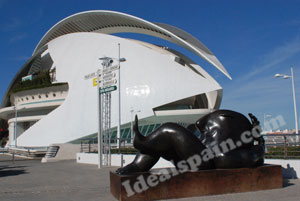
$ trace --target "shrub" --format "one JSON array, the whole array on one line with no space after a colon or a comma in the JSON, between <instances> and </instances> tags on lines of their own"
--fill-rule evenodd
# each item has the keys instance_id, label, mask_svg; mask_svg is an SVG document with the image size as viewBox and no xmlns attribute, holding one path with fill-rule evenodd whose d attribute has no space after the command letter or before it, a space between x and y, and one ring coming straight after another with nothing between
<instances>
[{"instance_id":1,"label":"shrub","mask_svg":"<svg viewBox=\"0 0 300 201\"><path fill-rule=\"evenodd\" d=\"M286 149L286 156L285 153L285 147L281 146L279 147L269 147L267 148L267 152L265 154L265 158L276 158L280 159L284 158L289 159L296 158L300 158L300 146L287 146Z\"/></svg>"},{"instance_id":2,"label":"shrub","mask_svg":"<svg viewBox=\"0 0 300 201\"><path fill-rule=\"evenodd\" d=\"M45 70L47 71L42 71L35 77L32 80L20 81L19 82L15 84L14 88L10 91L10 95L17 92L29 90L33 89L46 88L46 87L62 85L67 84L65 83L60 83L52 84L50 80L49 71Z\"/></svg>"}]
</instances>

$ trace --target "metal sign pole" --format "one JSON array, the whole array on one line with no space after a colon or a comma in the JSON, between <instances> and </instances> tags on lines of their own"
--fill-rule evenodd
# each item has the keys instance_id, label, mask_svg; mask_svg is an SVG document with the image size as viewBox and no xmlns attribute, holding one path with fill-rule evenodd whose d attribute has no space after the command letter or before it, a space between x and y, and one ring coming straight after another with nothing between
<instances>
[{"instance_id":1,"label":"metal sign pole","mask_svg":"<svg viewBox=\"0 0 300 201\"><path fill-rule=\"evenodd\" d=\"M98 168L102 168L102 157L103 153L102 146L102 115L101 106L102 106L101 102L100 85L100 70L98 70L97 73L97 90L98 114Z\"/></svg>"},{"instance_id":2,"label":"metal sign pole","mask_svg":"<svg viewBox=\"0 0 300 201\"><path fill-rule=\"evenodd\" d=\"M108 150L109 148L108 153L108 166L111 166L111 122L110 120L109 122L109 131L108 135L109 133L108 140ZM110 99L109 106L109 117L111 121L111 93L112 92L109 92L109 101Z\"/></svg>"}]
</instances>

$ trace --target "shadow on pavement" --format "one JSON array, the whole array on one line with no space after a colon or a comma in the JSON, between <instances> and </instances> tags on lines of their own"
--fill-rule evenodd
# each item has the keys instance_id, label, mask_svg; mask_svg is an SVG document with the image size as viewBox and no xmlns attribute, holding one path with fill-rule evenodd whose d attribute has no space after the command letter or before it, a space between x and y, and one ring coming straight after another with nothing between
<instances>
[{"instance_id":1,"label":"shadow on pavement","mask_svg":"<svg viewBox=\"0 0 300 201\"><path fill-rule=\"evenodd\" d=\"M291 184L290 179L283 179L283 188L294 185L296 185L292 183Z\"/></svg>"},{"instance_id":2,"label":"shadow on pavement","mask_svg":"<svg viewBox=\"0 0 300 201\"><path fill-rule=\"evenodd\" d=\"M25 158L15 158L15 160L13 161L12 159L8 158L7 157L3 159L3 158L0 157L0 166L2 162L10 162L14 163L12 162L26 161L39 161L42 159L39 158L35 159L27 158L29 159Z\"/></svg>"},{"instance_id":3,"label":"shadow on pavement","mask_svg":"<svg viewBox=\"0 0 300 201\"><path fill-rule=\"evenodd\" d=\"M0 171L0 179L1 177L14 176L22 174L26 174L26 171L24 170L7 170L3 171Z\"/></svg>"},{"instance_id":4,"label":"shadow on pavement","mask_svg":"<svg viewBox=\"0 0 300 201\"><path fill-rule=\"evenodd\" d=\"M0 171L5 169L9 169L20 168L24 168L28 166L12 166L6 165L4 166L0 166Z\"/></svg>"},{"instance_id":5,"label":"shadow on pavement","mask_svg":"<svg viewBox=\"0 0 300 201\"><path fill-rule=\"evenodd\" d=\"M27 173L23 168L27 166L0 166L0 177L14 176L22 174L27 174Z\"/></svg>"},{"instance_id":6,"label":"shadow on pavement","mask_svg":"<svg viewBox=\"0 0 300 201\"><path fill-rule=\"evenodd\" d=\"M291 167L290 164L289 165L288 163L286 168L284 167L282 167L282 173L285 178L292 179L298 179L297 173L294 168L295 167Z\"/></svg>"}]
</instances>

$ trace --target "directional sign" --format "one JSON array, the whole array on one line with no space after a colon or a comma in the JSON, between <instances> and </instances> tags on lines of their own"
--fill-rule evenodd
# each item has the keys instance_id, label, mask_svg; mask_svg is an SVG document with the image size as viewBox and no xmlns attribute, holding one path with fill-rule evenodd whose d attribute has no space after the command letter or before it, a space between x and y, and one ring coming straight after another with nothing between
<instances>
[{"instance_id":1,"label":"directional sign","mask_svg":"<svg viewBox=\"0 0 300 201\"><path fill-rule=\"evenodd\" d=\"M116 79L112 79L114 80L110 80L105 82L100 82L100 88L104 88L117 84L117 80Z\"/></svg>"},{"instance_id":2,"label":"directional sign","mask_svg":"<svg viewBox=\"0 0 300 201\"><path fill-rule=\"evenodd\" d=\"M117 80L115 79L109 79L107 80L100 80L100 88L102 88L117 84ZM97 78L94 78L93 81L93 86L97 86L98 84Z\"/></svg>"},{"instance_id":3,"label":"directional sign","mask_svg":"<svg viewBox=\"0 0 300 201\"><path fill-rule=\"evenodd\" d=\"M115 72L111 72L112 73L103 74L103 76L99 78L101 79L99 80L103 79L101 80L108 80L112 79L116 77L116 73Z\"/></svg>"},{"instance_id":4,"label":"directional sign","mask_svg":"<svg viewBox=\"0 0 300 201\"><path fill-rule=\"evenodd\" d=\"M105 73L103 74L108 73L109 73L113 71L117 70L121 67L118 65L114 65L116 66L112 66L108 68L103 69L102 73Z\"/></svg>"},{"instance_id":5,"label":"directional sign","mask_svg":"<svg viewBox=\"0 0 300 201\"><path fill-rule=\"evenodd\" d=\"M99 69L95 72L90 73L84 76L85 81L86 80L97 77L97 73L99 73L101 75L108 74L112 74L113 72L114 71L119 69L120 68L119 65L114 65L116 66L112 66L108 68L102 69L104 70L100 69Z\"/></svg>"},{"instance_id":6,"label":"directional sign","mask_svg":"<svg viewBox=\"0 0 300 201\"><path fill-rule=\"evenodd\" d=\"M98 81L97 77L93 79L93 86L97 86L98 85Z\"/></svg>"},{"instance_id":7,"label":"directional sign","mask_svg":"<svg viewBox=\"0 0 300 201\"><path fill-rule=\"evenodd\" d=\"M94 72L89 74L84 76L84 78L85 80L97 77L97 74L98 73Z\"/></svg>"},{"instance_id":8,"label":"directional sign","mask_svg":"<svg viewBox=\"0 0 300 201\"><path fill-rule=\"evenodd\" d=\"M109 92L114 91L117 89L117 86L109 86L111 87L101 88L99 91L100 95L101 94Z\"/></svg>"}]
</instances>

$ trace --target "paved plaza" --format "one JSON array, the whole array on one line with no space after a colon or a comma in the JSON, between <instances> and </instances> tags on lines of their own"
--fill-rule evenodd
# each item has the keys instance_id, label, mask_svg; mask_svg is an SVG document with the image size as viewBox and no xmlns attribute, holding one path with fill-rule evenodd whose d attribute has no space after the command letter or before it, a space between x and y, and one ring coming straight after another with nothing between
<instances>
[{"instance_id":1,"label":"paved plaza","mask_svg":"<svg viewBox=\"0 0 300 201\"><path fill-rule=\"evenodd\" d=\"M11 156L0 154L0 200L3 201L97 201L117 201L110 193L109 184L109 171L117 168L104 168L100 170L94 165L77 164L74 160L51 163L42 163L38 160L30 160L22 158L16 158L16 162L12 163ZM285 180L284 184L284 188L280 189L254 192L231 194L183 199L175 199L182 201L249 201L275 201L280 200L295 201L299 201L300 197L300 179L294 180ZM215 188L222 188L220 185Z\"/></svg>"}]
</instances>

